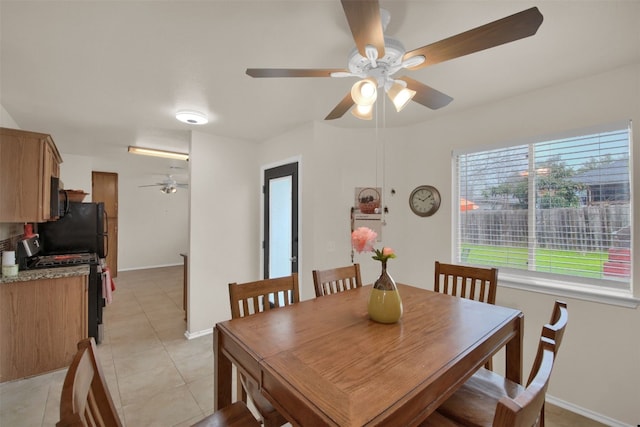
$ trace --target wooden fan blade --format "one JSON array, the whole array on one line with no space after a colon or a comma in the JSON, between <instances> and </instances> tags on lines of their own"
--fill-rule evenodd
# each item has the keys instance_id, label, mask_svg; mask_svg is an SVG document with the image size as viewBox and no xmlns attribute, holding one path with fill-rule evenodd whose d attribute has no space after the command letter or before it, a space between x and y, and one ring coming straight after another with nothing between
<instances>
[{"instance_id":1,"label":"wooden fan blade","mask_svg":"<svg viewBox=\"0 0 640 427\"><path fill-rule=\"evenodd\" d=\"M405 76L399 78L407 83L407 87L412 90L416 91L416 94L412 100L429 108L435 110L446 106L454 99L449 96L416 80L410 78Z\"/></svg>"},{"instance_id":2,"label":"wooden fan blade","mask_svg":"<svg viewBox=\"0 0 640 427\"><path fill-rule=\"evenodd\" d=\"M366 58L365 46L371 45L377 48L378 52L378 58L382 58L385 52L384 45L384 37L380 14L380 8L378 0L341 0L342 5L350 28L359 53Z\"/></svg>"},{"instance_id":3,"label":"wooden fan blade","mask_svg":"<svg viewBox=\"0 0 640 427\"><path fill-rule=\"evenodd\" d=\"M347 94L338 104L325 118L325 120L331 120L339 118L343 116L354 104L354 102L351 96L351 93L347 93Z\"/></svg>"},{"instance_id":4,"label":"wooden fan blade","mask_svg":"<svg viewBox=\"0 0 640 427\"><path fill-rule=\"evenodd\" d=\"M543 17L537 7L533 7L515 14L425 46L408 52L404 55L403 60L420 55L426 56L425 62L409 69L418 69L487 49L534 35L543 21Z\"/></svg>"},{"instance_id":5,"label":"wooden fan blade","mask_svg":"<svg viewBox=\"0 0 640 427\"><path fill-rule=\"evenodd\" d=\"M246 70L246 74L252 77L259 78L293 77L331 77L331 74L335 72L350 72L345 69L273 69L251 68Z\"/></svg>"}]
</instances>

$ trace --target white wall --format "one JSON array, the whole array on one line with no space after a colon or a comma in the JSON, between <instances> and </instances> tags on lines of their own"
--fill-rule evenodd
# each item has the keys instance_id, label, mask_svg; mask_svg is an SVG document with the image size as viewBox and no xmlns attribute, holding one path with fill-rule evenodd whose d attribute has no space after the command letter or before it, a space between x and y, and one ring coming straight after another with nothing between
<instances>
[{"instance_id":1,"label":"white wall","mask_svg":"<svg viewBox=\"0 0 640 427\"><path fill-rule=\"evenodd\" d=\"M91 171L110 172L118 174L118 271L148 268L182 264L180 253L186 252L188 247L188 191L179 189L175 194L163 194L158 187L138 187L144 185L161 182L171 170L171 165L188 168L187 163L126 153L126 149L98 157L83 156L68 154L64 152L64 141L56 142L63 158L61 169L61 178L66 189L81 189L91 194ZM92 201L92 195L88 194L84 201ZM188 174L188 169L178 172Z\"/></svg>"},{"instance_id":2,"label":"white wall","mask_svg":"<svg viewBox=\"0 0 640 427\"><path fill-rule=\"evenodd\" d=\"M188 337L210 332L215 323L231 318L228 294L228 283L249 281L259 279L259 261L257 256L260 244L259 229L259 202L261 192L256 144L193 131L190 150L191 185L190 194L189 270L188 320L187 331Z\"/></svg>"},{"instance_id":3,"label":"white wall","mask_svg":"<svg viewBox=\"0 0 640 427\"><path fill-rule=\"evenodd\" d=\"M434 260L451 261L452 210L451 191L451 153L453 149L517 142L527 138L627 119L640 123L640 64L604 73L532 92L515 98L450 115L409 128L386 130L373 139L370 130L347 130L320 123L315 124L312 134L305 130L268 141L262 148L262 157L270 163L278 157L301 153L304 160L304 195L302 211L304 225L303 292L309 297L310 270L349 263L349 209L354 186L373 185L371 146L384 144L386 154L385 183L386 203L390 210L383 233L383 243L394 248L399 256L390 263L390 272L397 281L432 289ZM518 290L500 286L496 303L521 309L525 314L525 372L530 368L542 324L548 321L554 301L557 297L567 301L570 315L569 325L549 389L549 396L560 404L597 418L607 424L636 425L640 419L640 335L640 310ZM410 213L407 195L419 184L433 184L442 192L443 205L435 216L421 219ZM640 212L640 188L637 169L640 164L640 143L636 134L633 150L634 166L633 209ZM379 265L366 254L355 257L365 270L365 281L370 282L378 273ZM640 283L640 268L633 272L633 283ZM634 240L640 241L640 228L635 223ZM635 251L633 265L640 265L640 251ZM393 187L397 195L388 194Z\"/></svg>"}]
</instances>

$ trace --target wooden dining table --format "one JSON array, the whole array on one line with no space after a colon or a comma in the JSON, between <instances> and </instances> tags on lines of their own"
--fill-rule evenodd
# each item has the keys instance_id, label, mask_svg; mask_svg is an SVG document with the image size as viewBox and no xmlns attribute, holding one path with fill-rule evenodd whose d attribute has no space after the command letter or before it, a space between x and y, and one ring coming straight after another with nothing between
<instances>
[{"instance_id":1,"label":"wooden dining table","mask_svg":"<svg viewBox=\"0 0 640 427\"><path fill-rule=\"evenodd\" d=\"M232 365L256 381L262 393L293 426L358 426L373 425L406 426L417 425L427 417L498 350L506 347L506 376L515 382L522 383L522 360L523 314L518 310L455 297L407 285L398 285L404 308L403 318L396 324L381 324L370 320L367 314L367 303L371 285L300 302L289 306L218 323L214 329L214 409L230 405L232 397Z\"/></svg>"}]
</instances>

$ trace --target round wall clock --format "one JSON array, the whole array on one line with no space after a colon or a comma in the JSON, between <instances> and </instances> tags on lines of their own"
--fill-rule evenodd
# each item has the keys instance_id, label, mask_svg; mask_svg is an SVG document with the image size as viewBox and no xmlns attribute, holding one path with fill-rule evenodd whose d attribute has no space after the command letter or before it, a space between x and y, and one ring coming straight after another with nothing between
<instances>
[{"instance_id":1,"label":"round wall clock","mask_svg":"<svg viewBox=\"0 0 640 427\"><path fill-rule=\"evenodd\" d=\"M435 187L428 185L422 185L415 188L411 193L409 197L409 204L412 211L415 214L422 217L427 217L433 215L440 208L441 198L439 191Z\"/></svg>"}]
</instances>

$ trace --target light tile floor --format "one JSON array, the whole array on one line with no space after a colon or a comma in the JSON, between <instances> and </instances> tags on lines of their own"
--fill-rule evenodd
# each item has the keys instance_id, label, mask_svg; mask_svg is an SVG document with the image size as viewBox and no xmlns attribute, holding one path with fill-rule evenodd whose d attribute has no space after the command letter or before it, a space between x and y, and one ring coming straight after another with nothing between
<instances>
[{"instance_id":1,"label":"light tile floor","mask_svg":"<svg viewBox=\"0 0 640 427\"><path fill-rule=\"evenodd\" d=\"M105 338L98 347L100 359L112 395L121 418L128 427L163 426L188 426L213 412L213 366L212 335L190 340L184 338L185 325L182 307L182 266L120 272L115 280L117 288L113 303L104 309ZM66 369L26 379L0 384L0 427L21 427L54 426L59 418L59 400ZM565 427L570 426L595 427L603 425L549 405L546 426L551 427Z\"/></svg>"}]
</instances>

